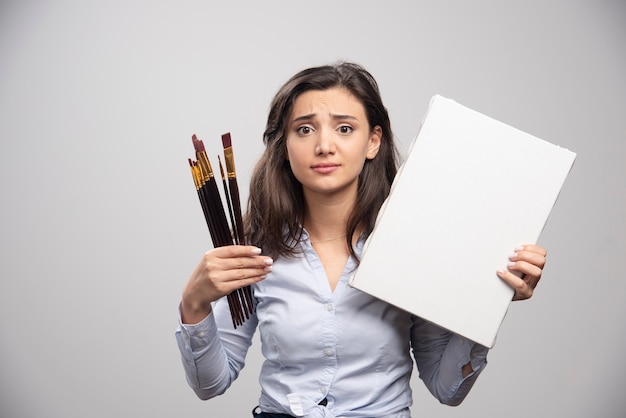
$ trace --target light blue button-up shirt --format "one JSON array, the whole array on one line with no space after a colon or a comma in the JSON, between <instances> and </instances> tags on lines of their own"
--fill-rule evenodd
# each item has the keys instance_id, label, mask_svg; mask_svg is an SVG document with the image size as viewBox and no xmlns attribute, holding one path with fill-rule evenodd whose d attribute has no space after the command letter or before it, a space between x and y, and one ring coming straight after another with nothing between
<instances>
[{"instance_id":1,"label":"light blue button-up shirt","mask_svg":"<svg viewBox=\"0 0 626 418\"><path fill-rule=\"evenodd\" d=\"M413 367L412 352L422 379L430 391L443 403L457 405L463 400L486 363L487 349L349 286L348 281L357 263L350 258L334 293L330 287L323 266L306 234L300 245L302 252L293 258L282 257L275 261L272 273L253 287L257 313L234 330L226 297L214 303L213 312L197 325L180 324L176 335L189 385L201 399L206 399L222 394L237 377L242 368L256 328L260 330L261 348L265 358L260 375L261 392L259 404L262 411L283 413L302 417L355 417L408 418L413 398L409 384ZM463 379L460 368L471 360L474 372ZM356 253L361 253L363 241L359 241ZM318 404L324 397L328 400L326 407Z\"/></svg>"}]
</instances>

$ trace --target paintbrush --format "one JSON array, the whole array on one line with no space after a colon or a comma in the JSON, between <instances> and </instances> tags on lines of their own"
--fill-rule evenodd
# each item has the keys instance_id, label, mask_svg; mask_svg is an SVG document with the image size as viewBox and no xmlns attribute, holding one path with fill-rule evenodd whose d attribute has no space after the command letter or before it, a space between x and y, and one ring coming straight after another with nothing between
<instances>
[{"instance_id":1,"label":"paintbrush","mask_svg":"<svg viewBox=\"0 0 626 418\"><path fill-rule=\"evenodd\" d=\"M209 230L214 246L217 247L233 244L233 237L230 230L211 165L207 156L203 142L193 135L192 140L196 153L197 161L193 161L189 158L189 162L201 205ZM227 297L234 328L243 324L244 316L248 317L248 307L240 301L240 296L235 292L231 292Z\"/></svg>"},{"instance_id":2,"label":"paintbrush","mask_svg":"<svg viewBox=\"0 0 626 418\"><path fill-rule=\"evenodd\" d=\"M222 141L228 182L228 186L232 208L234 215L235 225L233 225L234 233L237 243L244 245L245 243L244 229L241 210L241 206L234 159L231 136L229 132L222 135ZM245 300L246 317L253 312L253 302L250 288L247 286L241 290L240 295L243 303Z\"/></svg>"}]
</instances>

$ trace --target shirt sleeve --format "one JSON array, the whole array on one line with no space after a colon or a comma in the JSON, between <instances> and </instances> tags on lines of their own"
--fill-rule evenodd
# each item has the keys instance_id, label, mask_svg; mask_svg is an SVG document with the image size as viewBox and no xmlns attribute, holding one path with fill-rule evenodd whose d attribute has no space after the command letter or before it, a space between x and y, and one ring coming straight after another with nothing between
<instances>
[{"instance_id":1,"label":"shirt sleeve","mask_svg":"<svg viewBox=\"0 0 626 418\"><path fill-rule=\"evenodd\" d=\"M420 379L424 382L428 389L441 403L453 406L459 405L466 397L482 370L486 367L488 348L415 316L413 323L411 339L413 354L416 361ZM471 363L473 371L465 377L462 376L462 368L466 363Z\"/></svg>"},{"instance_id":2,"label":"shirt sleeve","mask_svg":"<svg viewBox=\"0 0 626 418\"><path fill-rule=\"evenodd\" d=\"M257 323L256 314L246 320L243 324L234 329L226 297L222 298L213 305L212 312L200 322L196 324L182 324L179 305L179 325L175 334L186 376L189 385L200 399L206 400L224 393L237 377L245 364L245 357L251 344Z\"/></svg>"}]
</instances>

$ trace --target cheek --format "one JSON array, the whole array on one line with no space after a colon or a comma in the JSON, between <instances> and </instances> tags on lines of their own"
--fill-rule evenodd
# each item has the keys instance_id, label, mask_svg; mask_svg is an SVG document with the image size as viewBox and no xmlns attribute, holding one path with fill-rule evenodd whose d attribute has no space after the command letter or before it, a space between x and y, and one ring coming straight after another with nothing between
<instances>
[{"instance_id":1,"label":"cheek","mask_svg":"<svg viewBox=\"0 0 626 418\"><path fill-rule=\"evenodd\" d=\"M297 159L289 158L288 163L290 166L292 172L297 179L300 180L301 174L303 172L302 165L301 163L300 165Z\"/></svg>"},{"instance_id":2,"label":"cheek","mask_svg":"<svg viewBox=\"0 0 626 418\"><path fill-rule=\"evenodd\" d=\"M293 165L297 165L302 163L303 157L301 156L305 155L305 150L302 144L296 144L288 142L285 148L285 158Z\"/></svg>"},{"instance_id":3,"label":"cheek","mask_svg":"<svg viewBox=\"0 0 626 418\"><path fill-rule=\"evenodd\" d=\"M291 160L293 156L295 156L297 153L294 147L293 142L288 139L287 137L284 148L285 158L287 160Z\"/></svg>"},{"instance_id":4,"label":"cheek","mask_svg":"<svg viewBox=\"0 0 626 418\"><path fill-rule=\"evenodd\" d=\"M354 161L362 161L363 163L368 159L369 149L367 145L363 146L353 150L351 156Z\"/></svg>"},{"instance_id":5,"label":"cheek","mask_svg":"<svg viewBox=\"0 0 626 418\"><path fill-rule=\"evenodd\" d=\"M285 158L287 163L290 167L292 172L297 179L300 180L299 176L302 170L301 168L303 163L300 161L298 152L292 148L288 147L285 152Z\"/></svg>"}]
</instances>

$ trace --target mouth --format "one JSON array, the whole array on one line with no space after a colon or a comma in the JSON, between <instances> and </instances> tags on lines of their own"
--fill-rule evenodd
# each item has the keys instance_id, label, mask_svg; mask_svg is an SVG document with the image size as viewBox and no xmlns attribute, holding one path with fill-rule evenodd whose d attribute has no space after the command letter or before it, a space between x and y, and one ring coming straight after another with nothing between
<instances>
[{"instance_id":1,"label":"mouth","mask_svg":"<svg viewBox=\"0 0 626 418\"><path fill-rule=\"evenodd\" d=\"M324 173L322 174L330 173L336 170L340 165L341 164L326 162L328 163L319 163L312 166L311 168L315 171L319 173Z\"/></svg>"}]
</instances>

